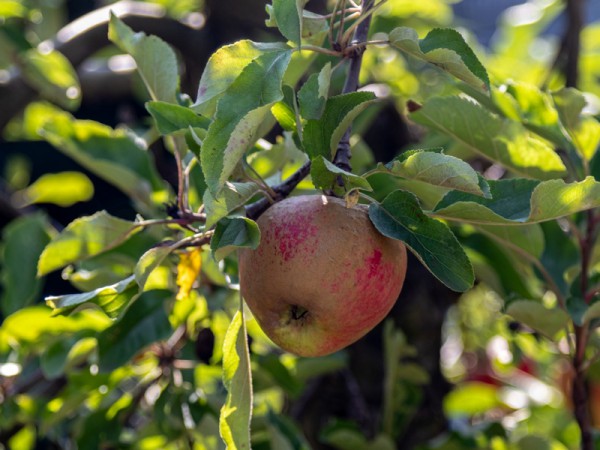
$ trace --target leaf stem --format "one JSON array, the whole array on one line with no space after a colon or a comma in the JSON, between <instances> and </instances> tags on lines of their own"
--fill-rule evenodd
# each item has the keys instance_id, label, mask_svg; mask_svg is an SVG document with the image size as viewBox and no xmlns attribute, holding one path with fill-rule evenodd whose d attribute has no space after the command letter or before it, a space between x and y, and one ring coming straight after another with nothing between
<instances>
[{"instance_id":1,"label":"leaf stem","mask_svg":"<svg viewBox=\"0 0 600 450\"><path fill-rule=\"evenodd\" d=\"M343 48L347 47L349 42L352 35L361 23L365 20L370 19L375 11L387 1L383 0L372 6L366 6L366 7L363 13L345 32L339 41ZM355 35L355 40L357 40L356 37Z\"/></svg>"},{"instance_id":2,"label":"leaf stem","mask_svg":"<svg viewBox=\"0 0 600 450\"><path fill-rule=\"evenodd\" d=\"M311 51L327 55L339 57L343 54L339 51L332 50L317 46L309 45L303 45L299 47L300 51L304 50Z\"/></svg>"},{"instance_id":3,"label":"leaf stem","mask_svg":"<svg viewBox=\"0 0 600 450\"><path fill-rule=\"evenodd\" d=\"M333 44L341 45L343 41L342 39L344 31L345 21L345 14L342 14L340 19L337 37L336 38L336 42ZM342 3L341 10L345 12L347 0L342 0Z\"/></svg>"}]
</instances>

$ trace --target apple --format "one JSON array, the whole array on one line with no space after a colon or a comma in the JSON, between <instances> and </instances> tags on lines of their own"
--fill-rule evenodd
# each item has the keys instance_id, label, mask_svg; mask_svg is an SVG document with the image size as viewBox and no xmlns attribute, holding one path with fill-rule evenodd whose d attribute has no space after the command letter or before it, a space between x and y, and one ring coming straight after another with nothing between
<instances>
[{"instance_id":1,"label":"apple","mask_svg":"<svg viewBox=\"0 0 600 450\"><path fill-rule=\"evenodd\" d=\"M386 316L399 296L405 278L407 262L406 248L402 242L383 236L375 228L368 217L367 206L359 204L348 208L342 199L321 195L305 195L285 199L269 208L257 221L261 234L260 244L256 250L244 249L239 250L239 272L241 293L260 326L269 338L284 350L302 356L323 356L343 348L360 339Z\"/></svg>"}]
</instances>

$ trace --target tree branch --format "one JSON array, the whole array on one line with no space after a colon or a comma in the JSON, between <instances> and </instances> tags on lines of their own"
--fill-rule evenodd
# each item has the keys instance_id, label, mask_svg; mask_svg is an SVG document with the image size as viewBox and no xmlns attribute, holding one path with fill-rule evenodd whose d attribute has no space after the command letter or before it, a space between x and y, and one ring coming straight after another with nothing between
<instances>
[{"instance_id":1,"label":"tree branch","mask_svg":"<svg viewBox=\"0 0 600 450\"><path fill-rule=\"evenodd\" d=\"M365 48L357 47L350 56L350 63L344 87L342 92L345 93L355 92L358 88L359 84L359 78L363 55ZM350 172L351 168L350 162L351 156L350 140L352 128L353 127L349 126L340 141L333 161L335 165L344 170ZM371 18L369 11L373 6L373 0L365 0L363 8L363 14L369 14L369 16L358 25L353 38L350 44L367 41Z\"/></svg>"},{"instance_id":2,"label":"tree branch","mask_svg":"<svg viewBox=\"0 0 600 450\"><path fill-rule=\"evenodd\" d=\"M362 62L362 58L365 48L358 48L347 56L350 60L350 64L343 89L342 93L347 93L357 91L359 84L359 76ZM310 172L311 163L308 161L289 178L282 183L272 188L277 194L275 201L280 201L289 195L294 189ZM346 131L339 143L334 160L334 164L343 169L349 171L351 170L350 163L351 154L350 145L351 125ZM246 211L247 217L256 220L270 205L269 199L262 199L254 203L246 206ZM370 16L357 26L351 45L356 42L362 42L367 39L371 20ZM373 0L365 0L363 10L363 14L368 14L373 5Z\"/></svg>"},{"instance_id":3,"label":"tree branch","mask_svg":"<svg viewBox=\"0 0 600 450\"><path fill-rule=\"evenodd\" d=\"M567 27L565 31L565 45L564 49L566 58L562 70L565 76L565 83L567 87L576 87L578 83L580 50L580 37L584 22L583 0L566 0L567 23Z\"/></svg>"}]
</instances>

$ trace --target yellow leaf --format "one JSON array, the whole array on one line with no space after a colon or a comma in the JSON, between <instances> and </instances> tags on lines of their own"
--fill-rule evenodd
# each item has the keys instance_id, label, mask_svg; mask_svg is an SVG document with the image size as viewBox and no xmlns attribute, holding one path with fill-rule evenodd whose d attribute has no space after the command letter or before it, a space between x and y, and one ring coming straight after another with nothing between
<instances>
[{"instance_id":1,"label":"yellow leaf","mask_svg":"<svg viewBox=\"0 0 600 450\"><path fill-rule=\"evenodd\" d=\"M193 286L200 273L201 267L201 250L199 248L179 254L179 262L177 268L177 278L176 283L179 288L177 296L177 301L188 297Z\"/></svg>"}]
</instances>

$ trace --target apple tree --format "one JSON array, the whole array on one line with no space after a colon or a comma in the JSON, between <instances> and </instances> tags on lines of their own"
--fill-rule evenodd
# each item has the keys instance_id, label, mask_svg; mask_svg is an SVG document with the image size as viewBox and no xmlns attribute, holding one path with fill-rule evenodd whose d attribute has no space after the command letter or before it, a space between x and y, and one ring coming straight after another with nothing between
<instances>
[{"instance_id":1,"label":"apple tree","mask_svg":"<svg viewBox=\"0 0 600 450\"><path fill-rule=\"evenodd\" d=\"M598 28L584 26L580 0L526 2L533 19L519 21L524 9L505 16L497 46L485 50L471 33L452 24L449 1L433 0L416 4L402 0L309 2L301 0L226 2L225 20L265 19L268 30L228 42L214 42L201 27L210 25L210 1L205 19L197 2L118 2L94 12L37 42L25 30L45 35L34 2L0 2L1 38L10 66L2 101L25 110L4 119L6 141L43 141L76 163L76 170L45 174L28 183L26 162L17 158L7 162L5 209L11 222L4 226L0 339L0 444L8 448L171 448L218 449L395 448L594 449L600 418L600 392L594 383L600 352L599 262L600 155ZM84 76L82 61L95 52L130 73L143 109L138 121L117 125L78 116L78 107L97 82ZM128 201L126 212L115 214L111 197L96 210L60 224L46 206L68 207L91 199L100 182ZM285 295L296 296L290 315L302 328L302 338L282 339L264 319ZM300 195L340 208L332 217L295 220L303 211ZM401 261L401 268L375 290L354 274L366 270L378 274L389 261ZM563 11L569 22L561 45L539 33ZM377 240L394 249L376 261L357 251ZM372 312L394 282L393 300L376 322L361 320ZM314 332L311 308L327 306L328 320L337 324ZM274 269L293 258L301 248L312 253L284 275ZM100 34L109 41L77 53L75 43ZM346 348L308 351L343 335ZM292 204L277 225L264 219L283 204ZM259 252L267 239L274 240L275 260L268 260ZM353 238L346 235L356 215L363 219ZM313 235L326 236L330 246L310 240ZM398 298L406 265L404 247L409 253L407 276ZM119 86L112 77L100 96ZM297 291L317 296L303 304ZM344 295L329 295L343 281Z\"/></svg>"}]
</instances>

